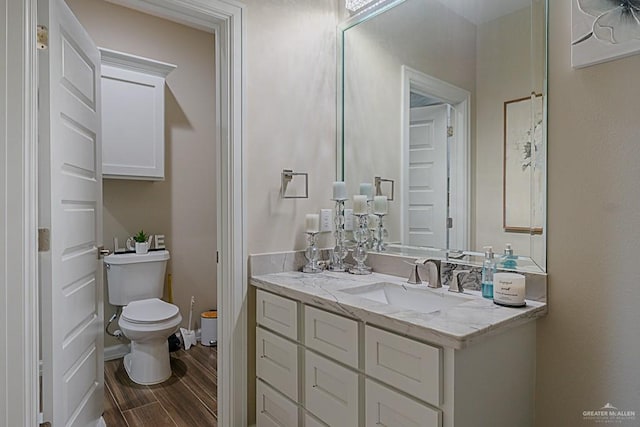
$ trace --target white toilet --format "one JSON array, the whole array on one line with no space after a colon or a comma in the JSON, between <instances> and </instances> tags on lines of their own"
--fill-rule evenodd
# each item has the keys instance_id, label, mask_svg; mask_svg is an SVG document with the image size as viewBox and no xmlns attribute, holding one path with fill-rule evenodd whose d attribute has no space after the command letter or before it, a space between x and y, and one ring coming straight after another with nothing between
<instances>
[{"instance_id":1,"label":"white toilet","mask_svg":"<svg viewBox=\"0 0 640 427\"><path fill-rule=\"evenodd\" d=\"M131 352L124 357L124 366L131 380L142 385L149 385L163 382L171 376L168 337L177 331L182 320L178 307L160 300L163 294L165 270L170 255L167 250L150 252L146 254L112 254L103 258L107 271L107 280L110 304L123 308L118 324L122 332L131 342Z\"/></svg>"}]
</instances>

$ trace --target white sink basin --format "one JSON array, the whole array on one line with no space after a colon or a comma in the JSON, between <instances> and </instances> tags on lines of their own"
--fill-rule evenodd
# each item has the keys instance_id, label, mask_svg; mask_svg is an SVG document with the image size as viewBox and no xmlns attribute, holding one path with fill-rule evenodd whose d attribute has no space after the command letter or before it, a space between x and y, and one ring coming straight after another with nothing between
<instances>
[{"instance_id":1,"label":"white sink basin","mask_svg":"<svg viewBox=\"0 0 640 427\"><path fill-rule=\"evenodd\" d=\"M470 297L452 293L441 289L437 291L427 288L425 284L421 289L414 286L382 282L343 290L342 292L357 296L381 303L425 313L435 312L450 307L467 302L472 298Z\"/></svg>"}]
</instances>

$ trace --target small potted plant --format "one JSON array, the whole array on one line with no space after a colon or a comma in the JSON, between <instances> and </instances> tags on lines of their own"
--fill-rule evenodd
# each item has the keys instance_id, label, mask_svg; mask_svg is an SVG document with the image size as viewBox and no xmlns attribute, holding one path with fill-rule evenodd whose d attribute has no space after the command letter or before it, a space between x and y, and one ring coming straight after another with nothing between
<instances>
[{"instance_id":1,"label":"small potted plant","mask_svg":"<svg viewBox=\"0 0 640 427\"><path fill-rule=\"evenodd\" d=\"M149 247L148 239L148 235L141 229L133 238L135 242L135 248L136 254L144 254L148 253Z\"/></svg>"}]
</instances>

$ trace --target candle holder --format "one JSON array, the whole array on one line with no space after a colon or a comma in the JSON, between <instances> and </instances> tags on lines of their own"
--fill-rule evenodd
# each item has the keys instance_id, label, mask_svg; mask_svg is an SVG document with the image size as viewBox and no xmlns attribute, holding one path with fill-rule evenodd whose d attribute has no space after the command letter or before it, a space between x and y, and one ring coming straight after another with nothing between
<instances>
[{"instance_id":1,"label":"candle holder","mask_svg":"<svg viewBox=\"0 0 640 427\"><path fill-rule=\"evenodd\" d=\"M303 267L302 271L305 273L318 273L322 271L322 268L318 264L318 257L317 238L318 232L306 232L309 246L307 248L305 252L305 256L308 260L307 264Z\"/></svg>"},{"instance_id":2,"label":"candle holder","mask_svg":"<svg viewBox=\"0 0 640 427\"><path fill-rule=\"evenodd\" d=\"M349 269L350 274L363 275L371 274L371 268L365 265L364 262L367 257L367 243L370 239L370 231L368 228L368 213L364 214L354 214L358 219L358 228L354 232L354 238L357 244L353 251L353 257L357 264Z\"/></svg>"},{"instance_id":3,"label":"candle holder","mask_svg":"<svg viewBox=\"0 0 640 427\"><path fill-rule=\"evenodd\" d=\"M374 213L378 218L377 235L375 239L374 247L377 252L381 252L386 251L386 247L387 245L384 241L384 235L386 231L383 223L383 219L386 214L382 213Z\"/></svg>"},{"instance_id":4,"label":"candle holder","mask_svg":"<svg viewBox=\"0 0 640 427\"><path fill-rule=\"evenodd\" d=\"M333 199L336 203L334 221L335 229L334 233L335 239L335 245L333 253L333 257L330 269L337 272L343 272L347 270L347 267L344 260L348 253L345 240L345 218L344 214L345 204L345 199Z\"/></svg>"}]
</instances>

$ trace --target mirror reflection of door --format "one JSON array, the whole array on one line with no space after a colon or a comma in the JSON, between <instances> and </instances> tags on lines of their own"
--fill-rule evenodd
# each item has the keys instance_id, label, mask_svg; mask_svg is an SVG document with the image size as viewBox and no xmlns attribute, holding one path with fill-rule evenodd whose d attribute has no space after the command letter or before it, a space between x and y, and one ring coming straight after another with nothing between
<instances>
[{"instance_id":1,"label":"mirror reflection of door","mask_svg":"<svg viewBox=\"0 0 640 427\"><path fill-rule=\"evenodd\" d=\"M446 229L448 197L447 180L447 146L448 106L440 101L411 92L412 104L410 109L408 163L407 168L409 172L407 185L406 222L404 242L411 246L447 247L447 236Z\"/></svg>"}]
</instances>

